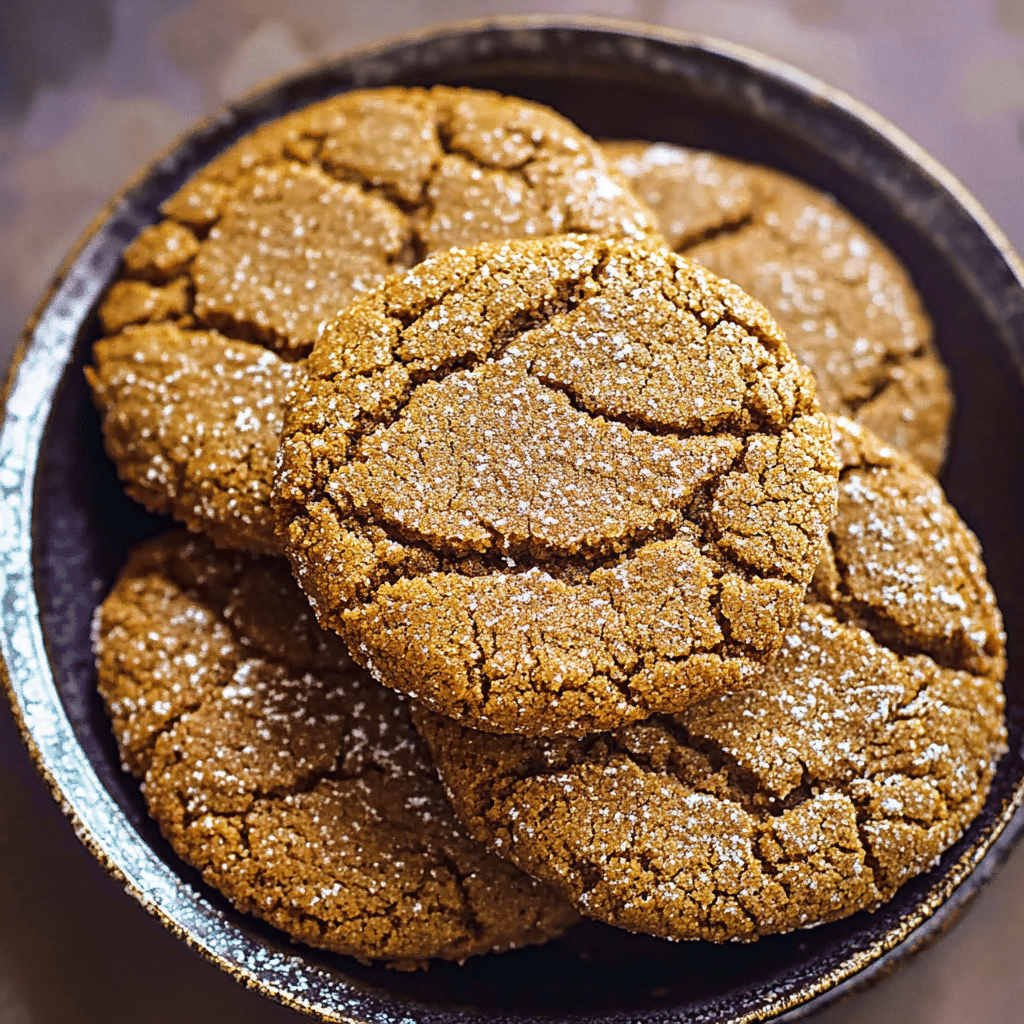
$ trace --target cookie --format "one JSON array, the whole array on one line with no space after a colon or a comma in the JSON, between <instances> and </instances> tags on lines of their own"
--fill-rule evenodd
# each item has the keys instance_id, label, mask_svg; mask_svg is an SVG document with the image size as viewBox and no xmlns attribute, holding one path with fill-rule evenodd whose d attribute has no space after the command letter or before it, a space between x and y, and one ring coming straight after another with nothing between
<instances>
[{"instance_id":1,"label":"cookie","mask_svg":"<svg viewBox=\"0 0 1024 1024\"><path fill-rule=\"evenodd\" d=\"M301 359L313 348L321 323L396 270L408 268L432 251L492 239L576 231L640 238L657 235L652 215L609 170L597 145L563 117L534 103L475 90L441 88L354 91L307 107L255 130L201 170L163 205L164 219L143 231L125 252L122 271L98 309L106 340L97 346L88 376L103 417L108 450L133 497L234 549L277 552L263 509L274 459L280 406L257 403L288 388L290 371L281 364ZM223 468L225 451L246 452L246 463L234 474ZM260 362L260 385L236 370ZM177 442L183 411L190 416L187 442ZM195 475L200 462L219 467L209 479ZM173 379L154 389L153 380L172 366ZM210 406L195 404L190 396L217 394ZM276 355L262 356L246 345L260 346Z\"/></svg>"},{"instance_id":2,"label":"cookie","mask_svg":"<svg viewBox=\"0 0 1024 1024\"><path fill-rule=\"evenodd\" d=\"M667 715L581 739L497 736L470 729L421 708L413 717L429 744L460 819L473 835L529 872L558 886L585 914L628 929L676 939L750 940L876 908L956 841L981 808L1006 739L1003 715L1004 634L976 540L946 501L938 485L912 462L848 420L834 421L842 471L831 541L806 604L775 658L751 686Z\"/></svg>"},{"instance_id":3,"label":"cookie","mask_svg":"<svg viewBox=\"0 0 1024 1024\"><path fill-rule=\"evenodd\" d=\"M663 233L672 247L735 282L765 304L780 325L793 351L815 373L822 410L851 417L917 460L928 472L937 473L945 457L953 402L950 380L933 344L931 324L907 272L880 240L826 195L780 172L711 153L663 144L604 143L605 153L657 215Z\"/></svg>"},{"instance_id":4,"label":"cookie","mask_svg":"<svg viewBox=\"0 0 1024 1024\"><path fill-rule=\"evenodd\" d=\"M734 286L670 252L612 240L567 236L492 244L440 254L352 305L325 330L289 403L272 498L293 569L324 626L337 630L376 677L441 712L490 731L580 734L646 717L743 684L775 649L798 612L834 508L836 467L827 420L817 410L811 377L794 359L766 310Z\"/></svg>"},{"instance_id":5,"label":"cookie","mask_svg":"<svg viewBox=\"0 0 1024 1024\"><path fill-rule=\"evenodd\" d=\"M271 480L283 421L283 402L290 388L304 376L304 362L289 363L259 345L226 339L215 331L186 330L173 323L126 327L120 334L95 343L96 369L86 368L96 401L104 410L104 439L107 452L118 467L128 495L151 510L168 513L194 531L204 533L223 547L280 553L270 509Z\"/></svg>"},{"instance_id":6,"label":"cookie","mask_svg":"<svg viewBox=\"0 0 1024 1024\"><path fill-rule=\"evenodd\" d=\"M459 829L402 698L352 666L340 638L319 630L284 561L216 551L208 540L176 531L138 548L97 615L96 644L99 683L126 769L142 779L148 809L177 853L235 905L310 945L410 969L431 957L454 959L543 941L562 932L577 916L562 898L472 841Z\"/></svg>"}]
</instances>

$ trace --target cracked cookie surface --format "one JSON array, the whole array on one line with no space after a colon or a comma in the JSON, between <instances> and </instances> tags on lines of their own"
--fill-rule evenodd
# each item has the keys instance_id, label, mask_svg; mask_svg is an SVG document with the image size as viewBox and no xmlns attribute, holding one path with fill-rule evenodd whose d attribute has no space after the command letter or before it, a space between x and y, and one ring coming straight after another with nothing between
<instances>
[{"instance_id":1,"label":"cracked cookie surface","mask_svg":"<svg viewBox=\"0 0 1024 1024\"><path fill-rule=\"evenodd\" d=\"M207 539L191 538L182 531L163 536L138 548L98 614L96 647L99 683L126 769L142 779L148 809L177 853L234 903L309 945L409 968L431 957L461 960L475 954L539 942L559 934L576 919L563 897L483 849L459 828L402 697L380 686L352 664L339 637L320 630L285 561L217 551Z\"/></svg>"},{"instance_id":2,"label":"cracked cookie surface","mask_svg":"<svg viewBox=\"0 0 1024 1024\"><path fill-rule=\"evenodd\" d=\"M707 152L658 143L603 143L605 154L656 214L669 246L735 282L766 305L783 330L794 353L813 370L823 411L850 416L885 440L913 456L928 471L937 474L944 460L952 411L952 384L932 342L932 327L907 272L880 240L825 194L781 172Z\"/></svg>"},{"instance_id":3,"label":"cracked cookie surface","mask_svg":"<svg viewBox=\"0 0 1024 1024\"><path fill-rule=\"evenodd\" d=\"M275 553L273 530L261 515L278 441L269 424L280 419L280 407L257 406L270 390L283 394L291 372L283 363L301 360L313 346L321 323L395 271L412 266L433 250L492 239L576 231L639 238L657 235L652 216L609 169L596 144L565 119L540 105L487 92L441 87L356 91L309 106L261 127L208 164L163 205L164 220L142 231L126 250L121 273L99 308L105 340L96 347L89 381L104 418L106 445L134 497L233 548ZM217 393L217 401L190 409L191 464L223 467L202 480L189 472L168 472L167 464L180 465L182 445L168 449L190 396ZM259 361L246 344L270 350L260 363L263 382L250 390L250 379L233 372L238 361ZM247 465L230 467L219 457L224 450L248 453ZM254 430L237 414L248 410L269 428ZM151 385L170 363L174 374L163 388Z\"/></svg>"},{"instance_id":4,"label":"cracked cookie surface","mask_svg":"<svg viewBox=\"0 0 1024 1024\"><path fill-rule=\"evenodd\" d=\"M839 505L829 547L802 613L769 667L748 688L582 740L491 736L414 706L414 720L430 746L459 818L475 836L519 866L561 888L584 914L628 929L676 939L745 940L836 919L887 901L904 881L927 868L957 839L981 808L1006 738L1003 714L1004 634L976 540L945 500L938 485L911 462L848 420L834 421L841 469Z\"/></svg>"},{"instance_id":5,"label":"cracked cookie surface","mask_svg":"<svg viewBox=\"0 0 1024 1024\"><path fill-rule=\"evenodd\" d=\"M811 376L797 364L765 309L735 287L670 252L582 236L486 245L437 255L353 305L328 327L308 361L308 374L289 402L273 495L283 543L322 624L338 631L377 678L440 711L492 731L583 733L645 717L742 684L775 649L798 611L834 509L836 466L827 420L817 411Z\"/></svg>"},{"instance_id":6,"label":"cracked cookie surface","mask_svg":"<svg viewBox=\"0 0 1024 1024\"><path fill-rule=\"evenodd\" d=\"M214 331L185 330L172 323L128 327L118 335L95 343L96 368L85 368L97 403L104 409L105 448L117 466L128 494L152 511L168 514L225 547L279 553L270 506L272 476L283 420L283 402L289 390L304 374L304 362L289 363L258 345L225 339Z\"/></svg>"}]
</instances>

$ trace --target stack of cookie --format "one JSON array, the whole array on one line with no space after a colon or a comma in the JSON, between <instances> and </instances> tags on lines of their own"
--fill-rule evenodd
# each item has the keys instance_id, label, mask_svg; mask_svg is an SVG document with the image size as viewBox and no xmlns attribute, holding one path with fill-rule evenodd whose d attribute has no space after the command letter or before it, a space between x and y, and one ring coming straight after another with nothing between
<instances>
[{"instance_id":1,"label":"stack of cookie","mask_svg":"<svg viewBox=\"0 0 1024 1024\"><path fill-rule=\"evenodd\" d=\"M903 270L873 237L827 199L773 172L664 146L599 146L556 113L527 102L464 89L354 91L259 128L195 176L132 245L99 313L106 332L88 372L110 452L132 497L188 525L138 548L97 615L98 679L126 768L142 780L149 810L177 852L235 904L308 944L402 967L544 941L585 915L633 930L676 939L751 939L877 907L957 839L980 808L1004 743L1002 625L975 540L924 470L839 411L883 427L934 470L941 461L951 403L924 313ZM779 316L734 285L673 248L738 279Z\"/></svg>"}]
</instances>

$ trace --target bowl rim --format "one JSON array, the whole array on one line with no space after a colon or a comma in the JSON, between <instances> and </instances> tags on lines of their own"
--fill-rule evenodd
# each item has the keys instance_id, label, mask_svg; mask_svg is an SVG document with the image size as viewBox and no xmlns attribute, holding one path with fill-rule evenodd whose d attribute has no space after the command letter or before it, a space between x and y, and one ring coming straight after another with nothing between
<instances>
[{"instance_id":1,"label":"bowl rim","mask_svg":"<svg viewBox=\"0 0 1024 1024\"><path fill-rule=\"evenodd\" d=\"M78 742L59 696L44 643L34 583L32 523L38 454L51 407L77 338L79 313L90 308L96 297L74 271L84 260L95 270L97 235L135 187L170 162L190 142L228 128L239 114L256 111L262 102L319 69L349 65L355 88L374 86L373 61L404 48L492 32L521 35L520 46L528 48L530 33L581 32L697 50L747 65L861 121L950 194L998 252L1024 296L1024 263L1003 231L957 177L894 124L853 97L784 62L747 47L710 36L616 18L536 14L469 19L401 33L341 53L263 84L224 104L171 143L118 192L88 226L56 272L22 332L0 394L0 525L0 678L22 740L33 764L81 842L119 884L152 916L195 951L246 986L290 1008L327 1020L364 1024L368 990L354 984L348 997L335 977L327 988L310 982L331 977L296 953L277 952L239 934L220 910L175 876L144 842L130 865L111 851L111 837L133 830L126 816L103 785ZM951 865L940 889L918 904L881 938L850 954L836 970L792 994L731 1019L729 1024L768 1019L788 1021L806 1017L872 984L945 933L1004 862L1024 831L1024 780L995 816L990 836ZM192 922L180 920L183 889L193 905ZM1009 352L1024 376L1024 352Z\"/></svg>"}]
</instances>

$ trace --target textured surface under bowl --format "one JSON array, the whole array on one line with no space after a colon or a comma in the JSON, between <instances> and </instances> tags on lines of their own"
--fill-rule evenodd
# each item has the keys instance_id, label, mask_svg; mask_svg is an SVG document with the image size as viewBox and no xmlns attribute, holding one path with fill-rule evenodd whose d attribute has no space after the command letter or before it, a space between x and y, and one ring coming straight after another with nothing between
<instances>
[{"instance_id":1,"label":"textured surface under bowl","mask_svg":"<svg viewBox=\"0 0 1024 1024\"><path fill-rule=\"evenodd\" d=\"M12 374L0 450L0 602L9 693L32 755L85 843L143 904L192 945L251 987L329 1020L393 1021L552 1020L732 1021L800 1016L885 971L944 928L1005 857L1024 822L1013 815L1023 790L1024 685L1013 667L1024 630L1024 550L1017 533L1024 509L1024 301L1020 267L986 219L944 174L884 124L796 72L718 43L592 24L561 27L523 21L428 33L342 59L244 101L188 137L122 195L71 261L40 311ZM888 907L835 924L746 946L674 945L588 923L547 947L404 975L289 946L271 929L238 914L176 859L146 816L136 784L118 769L116 750L96 694L88 634L92 610L109 587L129 545L165 525L125 500L103 451L81 372L97 329L93 310L128 241L157 215L158 204L210 157L261 121L353 86L439 82L495 88L550 103L596 136L649 138L702 146L774 165L831 192L876 231L909 266L936 324L938 343L953 373L959 406L950 461L943 480L952 499L982 539L1010 636L1011 673L1007 681L1010 744L981 817L933 871L907 884Z\"/></svg>"}]
</instances>

